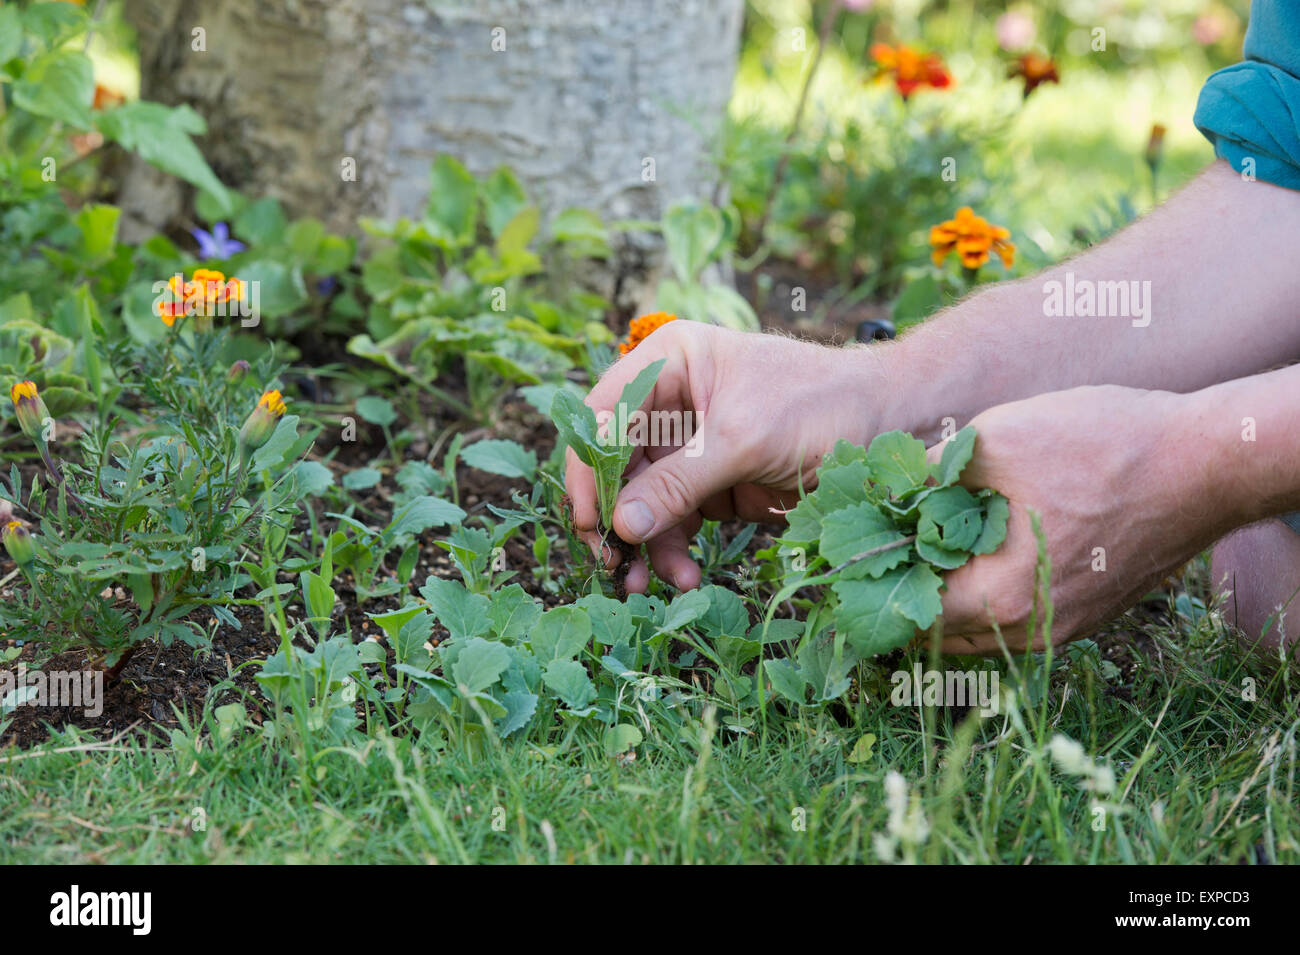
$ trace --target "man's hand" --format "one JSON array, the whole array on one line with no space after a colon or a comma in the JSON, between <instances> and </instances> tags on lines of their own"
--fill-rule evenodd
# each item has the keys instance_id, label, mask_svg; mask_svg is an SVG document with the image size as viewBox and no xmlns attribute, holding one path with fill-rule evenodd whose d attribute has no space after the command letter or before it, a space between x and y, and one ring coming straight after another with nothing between
<instances>
[{"instance_id":1,"label":"man's hand","mask_svg":"<svg viewBox=\"0 0 1300 955\"><path fill-rule=\"evenodd\" d=\"M681 319L661 327L606 372L585 401L598 415L612 412L624 386L647 365L663 357L667 361L644 411L691 414L695 435L691 446L653 446L636 449L614 515L614 529L626 542L646 542L651 562L660 577L684 590L699 585L700 571L688 555L689 544L703 519L767 521L797 503L799 486L811 487L823 455L841 438L864 444L876 433L874 408L887 390L879 376L880 363L871 349L824 347L771 335L747 334ZM573 502L575 527L596 553L611 554L599 538L593 473L568 451L565 484ZM648 569L640 559L631 567L625 584L630 592L643 592L648 584Z\"/></svg>"},{"instance_id":2,"label":"man's hand","mask_svg":"<svg viewBox=\"0 0 1300 955\"><path fill-rule=\"evenodd\" d=\"M961 479L970 488L994 487L1011 501L1007 538L1001 548L946 575L943 602L943 651L953 653L999 653L999 646L990 621L996 621L1010 650L1025 649L1034 593L1038 544L1031 527L1030 510L1039 514L1051 564L1051 588L1054 610L1051 637L1055 645L1084 636L1134 603L1156 583L1231 527L1230 505L1220 500L1206 443L1196 440L1197 419L1188 396L1102 385L1052 393L991 408L971 421L978 434L975 452ZM1042 632L1034 633L1035 649L1043 649ZM1234 436L1235 421L1226 419L1224 429Z\"/></svg>"}]
</instances>

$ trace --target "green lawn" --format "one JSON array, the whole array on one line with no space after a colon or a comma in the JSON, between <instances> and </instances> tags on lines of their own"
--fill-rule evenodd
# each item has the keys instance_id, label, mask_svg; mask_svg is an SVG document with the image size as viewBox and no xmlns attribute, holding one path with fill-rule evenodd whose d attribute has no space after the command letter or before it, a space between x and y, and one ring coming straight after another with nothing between
<instances>
[{"instance_id":1,"label":"green lawn","mask_svg":"<svg viewBox=\"0 0 1300 955\"><path fill-rule=\"evenodd\" d=\"M1127 632L1141 636L1141 651L1104 639L1105 659L1086 648L1055 662L1048 694L1042 694L1043 658L1003 671L1004 685L1018 686L1018 704L991 718L889 705L887 685L836 720L827 712L806 711L753 736L737 735L706 714L696 730L669 738L651 717L638 757L629 763L606 757L596 741L558 725L515 742L445 749L378 730L338 746L322 737L266 743L259 732L176 732L171 746L149 748L125 739L108 747L64 734L43 749L5 752L0 782L0 862L866 862L883 857L938 862L1071 862L1206 863L1300 861L1296 744L1300 707L1290 671L1242 657L1214 615L1165 608L1170 623ZM1056 733L1073 738L1118 780L1113 795L1092 794L1048 754ZM884 777L899 772L924 822L891 819ZM880 838L902 831L889 847Z\"/></svg>"}]
</instances>

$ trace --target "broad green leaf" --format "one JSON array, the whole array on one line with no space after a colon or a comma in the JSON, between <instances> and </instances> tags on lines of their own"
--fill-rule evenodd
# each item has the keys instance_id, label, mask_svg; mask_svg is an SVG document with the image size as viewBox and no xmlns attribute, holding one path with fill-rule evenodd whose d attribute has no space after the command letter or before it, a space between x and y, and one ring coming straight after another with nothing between
<instances>
[{"instance_id":1,"label":"broad green leaf","mask_svg":"<svg viewBox=\"0 0 1300 955\"><path fill-rule=\"evenodd\" d=\"M472 638L487 632L489 628L489 601L486 596L469 592L459 581L431 576L419 592L428 602L439 623L448 630L453 638Z\"/></svg>"},{"instance_id":2,"label":"broad green leaf","mask_svg":"<svg viewBox=\"0 0 1300 955\"><path fill-rule=\"evenodd\" d=\"M724 237L725 223L720 212L713 205L691 200L676 202L664 215L662 228L669 259L677 278L684 283L693 283Z\"/></svg>"},{"instance_id":3,"label":"broad green leaf","mask_svg":"<svg viewBox=\"0 0 1300 955\"><path fill-rule=\"evenodd\" d=\"M466 518L466 512L453 503L428 495L423 495L413 499L400 507L395 514L386 534L389 539L405 534L416 534L435 526L458 524Z\"/></svg>"},{"instance_id":4,"label":"broad green leaf","mask_svg":"<svg viewBox=\"0 0 1300 955\"><path fill-rule=\"evenodd\" d=\"M397 412L392 403L384 397L368 395L360 398L356 401L356 410L358 415L367 422L384 427L392 425L397 419Z\"/></svg>"},{"instance_id":5,"label":"broad green leaf","mask_svg":"<svg viewBox=\"0 0 1300 955\"><path fill-rule=\"evenodd\" d=\"M96 114L96 125L102 134L159 168L191 183L212 196L225 213L233 209L232 200L227 189L216 177L190 136L206 133L206 125L202 117L188 106L169 107L155 102L136 101ZM240 278L247 280L251 278L241 271ZM89 94L85 105L90 104Z\"/></svg>"},{"instance_id":6,"label":"broad green leaf","mask_svg":"<svg viewBox=\"0 0 1300 955\"><path fill-rule=\"evenodd\" d=\"M839 580L832 587L840 601L834 612L835 625L855 650L864 656L881 654L905 645L911 641L917 628L925 629L932 625L942 608L940 593L942 579L925 563L889 571L879 579Z\"/></svg>"},{"instance_id":7,"label":"broad green leaf","mask_svg":"<svg viewBox=\"0 0 1300 955\"><path fill-rule=\"evenodd\" d=\"M382 478L382 472L370 467L363 467L346 472L342 479L342 484L345 489L351 491L365 490L376 486Z\"/></svg>"},{"instance_id":8,"label":"broad green leaf","mask_svg":"<svg viewBox=\"0 0 1300 955\"><path fill-rule=\"evenodd\" d=\"M94 92L93 66L90 59L83 52L68 50L51 50L36 57L31 61L20 80L14 84L12 93L14 106L36 115L60 121L79 130L91 127L91 108ZM128 108L124 106L103 115L109 115Z\"/></svg>"},{"instance_id":9,"label":"broad green leaf","mask_svg":"<svg viewBox=\"0 0 1300 955\"><path fill-rule=\"evenodd\" d=\"M866 461L871 470L872 481L885 485L896 497L924 484L930 474L923 442L901 431L891 431L876 436L867 450Z\"/></svg>"},{"instance_id":10,"label":"broad green leaf","mask_svg":"<svg viewBox=\"0 0 1300 955\"><path fill-rule=\"evenodd\" d=\"M546 667L542 675L542 680L566 706L574 710L579 710L587 706L596 696L596 691L583 665L572 659L553 659Z\"/></svg>"},{"instance_id":11,"label":"broad green leaf","mask_svg":"<svg viewBox=\"0 0 1300 955\"><path fill-rule=\"evenodd\" d=\"M993 492L984 502L985 511L984 520L979 537L971 547L971 553L975 555L989 554L995 551L1005 539L1009 512L1009 503L1003 495Z\"/></svg>"},{"instance_id":12,"label":"broad green leaf","mask_svg":"<svg viewBox=\"0 0 1300 955\"><path fill-rule=\"evenodd\" d=\"M535 452L524 448L515 441L496 439L485 439L477 442L462 449L460 457L467 465L495 474L512 478L522 478L531 481L537 469L537 457Z\"/></svg>"},{"instance_id":13,"label":"broad green leaf","mask_svg":"<svg viewBox=\"0 0 1300 955\"><path fill-rule=\"evenodd\" d=\"M899 543L905 538L894 522L871 503L864 502L836 511L832 519L824 524L819 546L820 553L835 567L861 554ZM851 579L866 576L877 577L908 559L910 551L908 546L896 546L855 562L841 571L844 578Z\"/></svg>"},{"instance_id":14,"label":"broad green leaf","mask_svg":"<svg viewBox=\"0 0 1300 955\"><path fill-rule=\"evenodd\" d=\"M792 661L783 659L770 659L763 662L764 669L774 689L787 700L800 704L805 704L807 682Z\"/></svg>"},{"instance_id":15,"label":"broad green leaf","mask_svg":"<svg viewBox=\"0 0 1300 955\"><path fill-rule=\"evenodd\" d=\"M542 613L542 606L518 584L512 584L492 594L489 615L492 632L503 642L512 643L523 639L535 625Z\"/></svg>"},{"instance_id":16,"label":"broad green leaf","mask_svg":"<svg viewBox=\"0 0 1300 955\"><path fill-rule=\"evenodd\" d=\"M940 462L934 467L934 477L941 486L955 484L973 455L977 433L973 427L967 426L959 431L948 441L944 444Z\"/></svg>"},{"instance_id":17,"label":"broad green leaf","mask_svg":"<svg viewBox=\"0 0 1300 955\"><path fill-rule=\"evenodd\" d=\"M710 593L700 589L694 589L680 594L674 598L666 609L660 629L667 632L676 632L693 623L705 614L710 606Z\"/></svg>"},{"instance_id":18,"label":"broad green leaf","mask_svg":"<svg viewBox=\"0 0 1300 955\"><path fill-rule=\"evenodd\" d=\"M515 174L506 166L500 166L484 181L480 188L480 194L483 201L486 222L493 237L501 235L502 231L528 203L526 195Z\"/></svg>"},{"instance_id":19,"label":"broad green leaf","mask_svg":"<svg viewBox=\"0 0 1300 955\"><path fill-rule=\"evenodd\" d=\"M298 439L297 425L299 420L296 415L285 415L278 423L270 438L252 456L249 472L255 474L264 470L274 470L283 464L286 456L292 450Z\"/></svg>"},{"instance_id":20,"label":"broad green leaf","mask_svg":"<svg viewBox=\"0 0 1300 955\"><path fill-rule=\"evenodd\" d=\"M727 588L710 584L698 588L698 592L705 594L709 603L696 622L697 627L711 640L724 636L740 637L747 634L750 625L749 614L742 599L734 592Z\"/></svg>"},{"instance_id":21,"label":"broad green leaf","mask_svg":"<svg viewBox=\"0 0 1300 955\"><path fill-rule=\"evenodd\" d=\"M612 758L618 756L639 745L643 742L643 735L639 728L630 724L623 723L608 727L603 734L603 743L606 755Z\"/></svg>"},{"instance_id":22,"label":"broad green leaf","mask_svg":"<svg viewBox=\"0 0 1300 955\"><path fill-rule=\"evenodd\" d=\"M477 217L476 200L477 187L473 177L460 162L446 154L440 154L433 162L431 172L432 185L426 211L426 221L436 238L453 247L468 245L473 239Z\"/></svg>"},{"instance_id":23,"label":"broad green leaf","mask_svg":"<svg viewBox=\"0 0 1300 955\"><path fill-rule=\"evenodd\" d=\"M528 642L534 656L540 664L545 665L554 660L570 660L584 649L591 637L591 621L580 608L570 606L555 608L545 611L532 629Z\"/></svg>"},{"instance_id":24,"label":"broad green leaf","mask_svg":"<svg viewBox=\"0 0 1300 955\"><path fill-rule=\"evenodd\" d=\"M529 692L511 691L500 694L498 698L507 713L497 722L497 733L504 738L521 729L532 719L539 699L537 695Z\"/></svg>"},{"instance_id":25,"label":"broad green leaf","mask_svg":"<svg viewBox=\"0 0 1300 955\"><path fill-rule=\"evenodd\" d=\"M979 500L964 487L950 486L932 493L920 504L920 516L917 528L918 551L923 543L929 551L938 548L949 551L967 551L977 540L982 526L982 508Z\"/></svg>"},{"instance_id":26,"label":"broad green leaf","mask_svg":"<svg viewBox=\"0 0 1300 955\"><path fill-rule=\"evenodd\" d=\"M457 684L465 686L470 693L479 693L486 690L494 684L510 664L511 658L509 649L501 643L486 640L480 637L475 637L461 650L452 669L453 677Z\"/></svg>"},{"instance_id":27,"label":"broad green leaf","mask_svg":"<svg viewBox=\"0 0 1300 955\"><path fill-rule=\"evenodd\" d=\"M297 487L303 494L317 496L321 495L334 484L334 476L332 471L322 463L315 461L302 461L295 466L292 473Z\"/></svg>"},{"instance_id":28,"label":"broad green leaf","mask_svg":"<svg viewBox=\"0 0 1300 955\"><path fill-rule=\"evenodd\" d=\"M233 224L233 231L251 244L260 245L270 245L279 243L284 236L287 228L287 220L279 200L268 197L252 202L241 210L235 218Z\"/></svg>"}]
</instances>

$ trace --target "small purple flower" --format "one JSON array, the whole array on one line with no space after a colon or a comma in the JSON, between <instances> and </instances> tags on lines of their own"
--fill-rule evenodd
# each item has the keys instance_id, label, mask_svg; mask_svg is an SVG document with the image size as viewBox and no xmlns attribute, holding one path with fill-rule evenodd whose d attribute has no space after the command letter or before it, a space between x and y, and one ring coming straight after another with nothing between
<instances>
[{"instance_id":1,"label":"small purple flower","mask_svg":"<svg viewBox=\"0 0 1300 955\"><path fill-rule=\"evenodd\" d=\"M338 284L336 279L332 276L325 276L317 281L316 286L317 292L323 296L327 296L334 291Z\"/></svg>"},{"instance_id":2,"label":"small purple flower","mask_svg":"<svg viewBox=\"0 0 1300 955\"><path fill-rule=\"evenodd\" d=\"M246 245L240 241L230 238L228 226L223 222L216 222L211 232L198 228L190 230L199 245L199 254L201 259L225 259L245 249Z\"/></svg>"}]
</instances>

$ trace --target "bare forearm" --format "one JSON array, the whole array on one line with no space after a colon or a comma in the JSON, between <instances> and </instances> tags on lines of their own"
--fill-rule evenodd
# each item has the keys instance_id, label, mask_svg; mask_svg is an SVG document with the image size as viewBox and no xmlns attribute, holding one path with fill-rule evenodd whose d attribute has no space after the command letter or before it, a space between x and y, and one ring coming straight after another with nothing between
<instances>
[{"instance_id":1,"label":"bare forearm","mask_svg":"<svg viewBox=\"0 0 1300 955\"><path fill-rule=\"evenodd\" d=\"M1288 251L1300 213L1300 193L1256 181L1245 182L1224 163L1216 163L1160 209L1092 250L1030 278L990 287L887 346L863 367L885 375L884 391L895 398L880 409L882 427L900 427L935 438L948 417L960 425L982 410L1004 402L1081 385L1107 384L1185 392L1256 373L1300 355L1300 272Z\"/></svg>"},{"instance_id":2,"label":"bare forearm","mask_svg":"<svg viewBox=\"0 0 1300 955\"><path fill-rule=\"evenodd\" d=\"M1286 512L1300 510L1300 364L1285 369L1235 380L1177 398L1182 407L1172 453L1185 454L1189 468L1200 468L1191 478L1190 487L1201 486L1201 493L1234 527Z\"/></svg>"}]
</instances>

